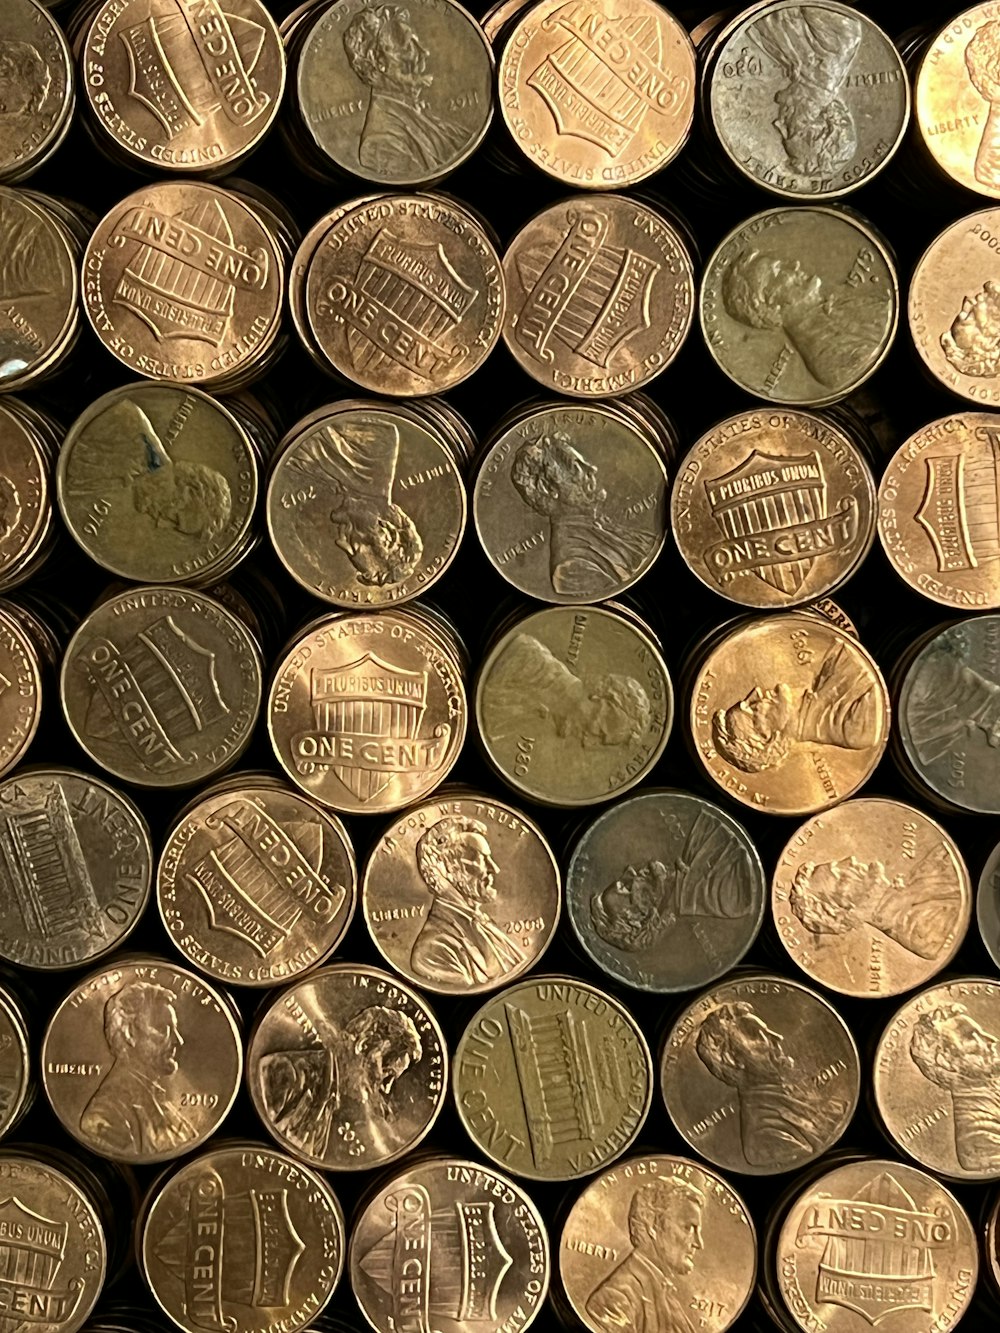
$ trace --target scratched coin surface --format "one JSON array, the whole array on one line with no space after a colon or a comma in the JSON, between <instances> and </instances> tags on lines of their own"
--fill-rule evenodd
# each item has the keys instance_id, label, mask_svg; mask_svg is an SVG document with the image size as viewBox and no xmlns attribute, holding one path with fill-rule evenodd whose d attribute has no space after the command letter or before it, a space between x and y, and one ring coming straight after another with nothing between
<instances>
[{"instance_id":1,"label":"scratched coin surface","mask_svg":"<svg viewBox=\"0 0 1000 1333\"><path fill-rule=\"evenodd\" d=\"M688 335L694 315L694 282L692 260L682 237L670 222L651 207L626 196L611 194L593 198L574 196L551 205L528 222L511 240L502 264L507 288L507 313L503 326L504 342L520 366L548 390L579 398L597 398L637 390L661 372L675 357Z\"/></svg>"},{"instance_id":2,"label":"scratched coin surface","mask_svg":"<svg viewBox=\"0 0 1000 1333\"><path fill-rule=\"evenodd\" d=\"M766 888L761 860L752 841L739 823L717 805L693 794L665 789L645 789L607 808L582 832L571 853L566 874L566 908L573 931L589 958L618 982L640 990L666 993L693 989L710 982L737 964L755 939L763 918Z\"/></svg>"},{"instance_id":3,"label":"scratched coin surface","mask_svg":"<svg viewBox=\"0 0 1000 1333\"><path fill-rule=\"evenodd\" d=\"M772 881L771 906L778 936L794 961L814 980L841 994L875 998L899 994L925 983L951 961L964 939L972 913L970 876L957 846L942 826L913 806L882 798L857 798L812 817L794 833L779 856Z\"/></svg>"},{"instance_id":4,"label":"scratched coin surface","mask_svg":"<svg viewBox=\"0 0 1000 1333\"><path fill-rule=\"evenodd\" d=\"M349 836L338 818L304 797L271 781L258 783L248 776L245 782L208 794L188 809L166 837L156 875L157 902L162 920L175 946L189 962L216 980L248 986L272 986L291 978L326 958L338 946L352 918L356 899L356 871Z\"/></svg>"},{"instance_id":5,"label":"scratched coin surface","mask_svg":"<svg viewBox=\"0 0 1000 1333\"><path fill-rule=\"evenodd\" d=\"M543 1309L550 1279L549 1242L544 1222L530 1196L517 1183L479 1163L455 1158L437 1157L411 1163L408 1168L375 1188L359 1210L351 1236L349 1263L352 1289L364 1316L375 1333L395 1333L417 1320L444 1333L459 1333L473 1325L482 1333L527 1329Z\"/></svg>"},{"instance_id":6,"label":"scratched coin surface","mask_svg":"<svg viewBox=\"0 0 1000 1333\"><path fill-rule=\"evenodd\" d=\"M414 1148L431 1129L447 1097L448 1050L434 1014L422 996L390 974L364 965L341 964L317 970L276 995L259 1015L247 1051L248 1083L253 1103L265 1127L281 1147L310 1164L329 1170L358 1170L388 1164Z\"/></svg>"},{"instance_id":7,"label":"scratched coin surface","mask_svg":"<svg viewBox=\"0 0 1000 1333\"><path fill-rule=\"evenodd\" d=\"M740 224L724 239L706 264L700 299L701 326L708 350L721 370L743 389L774 403L811 406L833 403L861 385L879 367L891 344L898 321L898 282L892 259L881 240L857 215L828 206L779 207L760 213Z\"/></svg>"},{"instance_id":8,"label":"scratched coin surface","mask_svg":"<svg viewBox=\"0 0 1000 1333\"><path fill-rule=\"evenodd\" d=\"M811 413L791 410L777 411L757 410L724 419L698 440L679 466L671 498L671 525L685 563L710 590L744 605L763 609L795 606L825 596L854 574L873 542L875 525L875 487L869 466L856 443L837 425Z\"/></svg>"},{"instance_id":9,"label":"scratched coin surface","mask_svg":"<svg viewBox=\"0 0 1000 1333\"><path fill-rule=\"evenodd\" d=\"M885 683L876 662L856 639L826 620L799 611L745 619L709 650L694 675L688 717L697 756L711 778L730 796L745 805L773 814L812 814L848 798L871 776L885 749L889 731L890 705Z\"/></svg>"},{"instance_id":10,"label":"scratched coin surface","mask_svg":"<svg viewBox=\"0 0 1000 1333\"><path fill-rule=\"evenodd\" d=\"M971 1301L978 1271L977 1238L964 1208L944 1186L925 1172L893 1160L863 1159L843 1164L812 1180L793 1202L782 1223L776 1241L776 1277L789 1328L811 1333L819 1327L837 1333L913 1333L915 1328L949 1328L958 1323Z\"/></svg>"},{"instance_id":11,"label":"scratched coin surface","mask_svg":"<svg viewBox=\"0 0 1000 1333\"><path fill-rule=\"evenodd\" d=\"M490 998L469 1021L456 1047L453 1065L454 1100L465 1129L482 1153L519 1176L536 1180L572 1180L594 1172L619 1157L639 1135L651 1103L653 1072L650 1052L640 1028L624 1005L596 987L571 977L545 976L521 981Z\"/></svg>"},{"instance_id":12,"label":"scratched coin surface","mask_svg":"<svg viewBox=\"0 0 1000 1333\"><path fill-rule=\"evenodd\" d=\"M699 1162L676 1156L635 1156L602 1172L584 1188L565 1218L559 1243L559 1266L564 1292L581 1326L591 1333L627 1330L723 1333L732 1328L748 1303L756 1278L757 1248L754 1224L744 1202L724 1179Z\"/></svg>"},{"instance_id":13,"label":"scratched coin surface","mask_svg":"<svg viewBox=\"0 0 1000 1333\"><path fill-rule=\"evenodd\" d=\"M681 151L694 118L696 73L694 48L684 27L667 9L649 0L601 0L567 4L564 0L541 0L512 20L499 61L499 105L508 130L521 151L539 168L567 186L600 190L629 187L662 169Z\"/></svg>"},{"instance_id":14,"label":"scratched coin surface","mask_svg":"<svg viewBox=\"0 0 1000 1333\"><path fill-rule=\"evenodd\" d=\"M396 971L420 988L446 994L484 993L514 980L539 960L553 937L560 915L560 872L550 846L536 824L520 811L495 797L461 791L442 790L437 797L402 814L374 845L364 872L362 894L364 917L377 949Z\"/></svg>"},{"instance_id":15,"label":"scratched coin surface","mask_svg":"<svg viewBox=\"0 0 1000 1333\"><path fill-rule=\"evenodd\" d=\"M491 47L476 20L455 0L421 0L403 10L355 0L329 5L315 20L298 57L297 92L301 119L318 148L338 167L379 185L417 186L438 180L459 166L483 140L492 118L494 61Z\"/></svg>"},{"instance_id":16,"label":"scratched coin surface","mask_svg":"<svg viewBox=\"0 0 1000 1333\"><path fill-rule=\"evenodd\" d=\"M71 54L64 34L57 22L34 0L5 0L0 18L0 49L3 53L2 94L3 111L0 117L0 180L21 181L42 164L58 144L67 129L73 106L75 81Z\"/></svg>"},{"instance_id":17,"label":"scratched coin surface","mask_svg":"<svg viewBox=\"0 0 1000 1333\"><path fill-rule=\"evenodd\" d=\"M89 756L114 776L141 786L166 788L192 785L236 761L250 740L261 701L262 670L259 652L247 627L231 612L207 594L165 587L146 587L114 594L84 618L69 644L62 664L60 691L64 712L73 734Z\"/></svg>"},{"instance_id":18,"label":"scratched coin surface","mask_svg":"<svg viewBox=\"0 0 1000 1333\"><path fill-rule=\"evenodd\" d=\"M142 1272L159 1307L185 1333L205 1333L206 1322L251 1333L299 1333L319 1316L334 1294L344 1265L345 1233L342 1211L333 1191L319 1173L268 1146L239 1142L222 1144L191 1159L165 1180L156 1180L143 1207L137 1249Z\"/></svg>"},{"instance_id":19,"label":"scratched coin surface","mask_svg":"<svg viewBox=\"0 0 1000 1333\"><path fill-rule=\"evenodd\" d=\"M67 768L30 768L0 783L0 844L4 849L0 878L0 954L11 963L39 969L67 969L85 964L120 945L137 923L147 904L152 876L152 845L146 819L130 799L99 778Z\"/></svg>"}]
</instances>

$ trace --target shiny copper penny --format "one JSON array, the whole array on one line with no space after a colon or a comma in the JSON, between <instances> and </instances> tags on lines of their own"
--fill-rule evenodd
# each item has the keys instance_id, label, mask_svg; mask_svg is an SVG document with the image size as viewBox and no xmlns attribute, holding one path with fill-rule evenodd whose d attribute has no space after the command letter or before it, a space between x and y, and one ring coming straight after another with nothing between
<instances>
[{"instance_id":1,"label":"shiny copper penny","mask_svg":"<svg viewBox=\"0 0 1000 1333\"><path fill-rule=\"evenodd\" d=\"M208 1299L218 1327L238 1327L248 1333L272 1333L278 1320L287 1333L298 1333L320 1315L336 1289L344 1264L345 1231L341 1208L331 1188L318 1173L268 1146L225 1142L185 1163L164 1182L155 1182L144 1205L138 1246L141 1269L158 1306L183 1333L204 1333Z\"/></svg>"},{"instance_id":2,"label":"shiny copper penny","mask_svg":"<svg viewBox=\"0 0 1000 1333\"><path fill-rule=\"evenodd\" d=\"M110 597L85 618L70 641L62 665L60 692L66 718L79 743L95 762L123 780L150 787L181 787L200 781L236 761L249 742L260 705L262 683L259 650L242 621L211 597L191 590L151 587L129 590Z\"/></svg>"},{"instance_id":3,"label":"shiny copper penny","mask_svg":"<svg viewBox=\"0 0 1000 1333\"><path fill-rule=\"evenodd\" d=\"M671 499L671 525L685 563L707 587L733 601L763 609L795 606L825 596L853 574L871 547L875 525L875 488L870 468L855 442L833 423L809 412L761 409L725 419L697 441L679 467Z\"/></svg>"},{"instance_id":4,"label":"shiny copper penny","mask_svg":"<svg viewBox=\"0 0 1000 1333\"><path fill-rule=\"evenodd\" d=\"M602 190L628 187L662 169L679 153L688 136L694 116L696 71L694 49L684 28L671 12L649 0L604 0L600 4L569 5L560 0L539 0L512 22L499 62L500 111L516 144L535 165L567 186Z\"/></svg>"},{"instance_id":5,"label":"shiny copper penny","mask_svg":"<svg viewBox=\"0 0 1000 1333\"><path fill-rule=\"evenodd\" d=\"M933 36L923 54L914 84L914 119L922 145L950 179L979 194L1000 199L1000 87L994 70L1000 45L1000 7L994 3L983 3L964 10Z\"/></svg>"},{"instance_id":6,"label":"shiny copper penny","mask_svg":"<svg viewBox=\"0 0 1000 1333\"><path fill-rule=\"evenodd\" d=\"M909 1333L916 1328L950 1328L960 1320L972 1297L979 1268L975 1234L964 1208L945 1187L921 1170L890 1160L860 1159L836 1167L813 1180L793 1202L781 1226L776 1243L777 1284L790 1328L812 1333L820 1326L832 1333L869 1333L873 1326L891 1333Z\"/></svg>"},{"instance_id":7,"label":"shiny copper penny","mask_svg":"<svg viewBox=\"0 0 1000 1333\"><path fill-rule=\"evenodd\" d=\"M722 1177L696 1161L676 1156L635 1156L603 1172L587 1185L567 1214L559 1243L559 1267L563 1288L580 1325L591 1333L608 1333L613 1329L700 1330L722 1333L734 1326L751 1296L756 1275L757 1247L754 1224L743 1200Z\"/></svg>"},{"instance_id":8,"label":"shiny copper penny","mask_svg":"<svg viewBox=\"0 0 1000 1333\"><path fill-rule=\"evenodd\" d=\"M266 1129L284 1149L315 1166L330 1170L365 1169L391 1163L421 1142L437 1119L447 1095L448 1052L444 1037L431 1009L418 993L389 974L366 966L345 963L315 971L275 996L258 1017L247 1051L247 1075L251 1098Z\"/></svg>"},{"instance_id":9,"label":"shiny copper penny","mask_svg":"<svg viewBox=\"0 0 1000 1333\"><path fill-rule=\"evenodd\" d=\"M602 397L636 390L660 373L675 357L690 330L694 309L693 265L683 238L669 221L646 204L625 196L613 194L582 201L577 195L553 204L530 220L511 241L503 261L508 300L503 332L507 347L524 370L547 389L580 398Z\"/></svg>"},{"instance_id":10,"label":"shiny copper penny","mask_svg":"<svg viewBox=\"0 0 1000 1333\"><path fill-rule=\"evenodd\" d=\"M364 872L362 898L365 919L377 949L398 973L422 988L446 994L484 993L513 980L539 960L553 937L560 913L560 873L551 849L537 824L517 809L495 797L461 791L447 792L400 815L373 847Z\"/></svg>"},{"instance_id":11,"label":"shiny copper penny","mask_svg":"<svg viewBox=\"0 0 1000 1333\"><path fill-rule=\"evenodd\" d=\"M858 641L826 620L799 611L743 621L711 648L695 672L689 707L689 723L697 756L711 779L739 803L774 814L808 814L824 810L852 795L871 776L888 742L890 708L888 693L878 665Z\"/></svg>"},{"instance_id":12,"label":"shiny copper penny","mask_svg":"<svg viewBox=\"0 0 1000 1333\"><path fill-rule=\"evenodd\" d=\"M663 1046L660 1065L661 1091L669 1114L680 1135L699 1154L723 1169L754 1175L776 1174L801 1168L831 1148L845 1132L857 1107L861 1077L857 1046L844 1020L820 994L777 975L748 973L717 984L693 1002L675 1019Z\"/></svg>"},{"instance_id":13,"label":"shiny copper penny","mask_svg":"<svg viewBox=\"0 0 1000 1333\"><path fill-rule=\"evenodd\" d=\"M898 281L892 257L876 233L856 215L830 207L805 207L769 209L740 224L722 242L706 264L700 299L701 326L708 349L720 369L745 390L777 404L816 406L835 402L860 386L882 363L896 331L899 305Z\"/></svg>"},{"instance_id":14,"label":"shiny copper penny","mask_svg":"<svg viewBox=\"0 0 1000 1333\"><path fill-rule=\"evenodd\" d=\"M458 1331L474 1323L479 1333L500 1333L509 1328L527 1329L543 1310L550 1279L549 1243L543 1220L531 1198L515 1181L476 1162L442 1157L419 1160L374 1189L358 1215L351 1236L349 1261L352 1289L364 1316L376 1333L390 1333L403 1328L414 1310L427 1311L441 1329Z\"/></svg>"},{"instance_id":15,"label":"shiny copper penny","mask_svg":"<svg viewBox=\"0 0 1000 1333\"><path fill-rule=\"evenodd\" d=\"M22 191L0 187L0 387L8 391L28 387L67 353L76 333L80 291L77 242L43 202L44 196L30 197ZM8 45L0 34L0 52ZM0 113L0 123L9 119Z\"/></svg>"},{"instance_id":16,"label":"shiny copper penny","mask_svg":"<svg viewBox=\"0 0 1000 1333\"><path fill-rule=\"evenodd\" d=\"M125 157L133 167L185 174L216 172L237 160L258 144L277 114L285 84L284 49L274 20L262 0L168 0L151 5L148 0L106 0L97 6L81 44L81 68L88 109L116 155Z\"/></svg>"},{"instance_id":17,"label":"shiny copper penny","mask_svg":"<svg viewBox=\"0 0 1000 1333\"><path fill-rule=\"evenodd\" d=\"M4 55L4 69L0 89L3 111L0 121L0 180L12 182L26 178L48 158L64 137L72 114L74 91L72 57L62 29L36 0L5 0L0 21L0 50Z\"/></svg>"},{"instance_id":18,"label":"shiny copper penny","mask_svg":"<svg viewBox=\"0 0 1000 1333\"><path fill-rule=\"evenodd\" d=\"M0 775L5 774L23 759L37 731L42 708L42 666L38 650L24 625L9 604L0 602Z\"/></svg>"},{"instance_id":19,"label":"shiny copper penny","mask_svg":"<svg viewBox=\"0 0 1000 1333\"><path fill-rule=\"evenodd\" d=\"M8 403L0 402L0 587L8 588L22 581L32 561L42 547L51 524L52 496L50 481L50 462L44 443L28 421Z\"/></svg>"},{"instance_id":20,"label":"shiny copper penny","mask_svg":"<svg viewBox=\"0 0 1000 1333\"><path fill-rule=\"evenodd\" d=\"M772 882L772 911L777 933L794 961L813 979L842 994L874 998L899 994L926 982L950 962L965 938L971 914L971 886L968 872L957 845L943 828L914 806L881 798L859 798L812 817L792 836L779 857Z\"/></svg>"}]
</instances>

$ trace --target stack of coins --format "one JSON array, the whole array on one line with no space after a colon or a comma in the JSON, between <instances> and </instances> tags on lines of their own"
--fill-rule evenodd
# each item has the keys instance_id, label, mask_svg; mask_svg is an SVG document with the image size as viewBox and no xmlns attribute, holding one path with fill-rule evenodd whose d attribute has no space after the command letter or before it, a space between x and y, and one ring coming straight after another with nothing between
<instances>
[{"instance_id":1,"label":"stack of coins","mask_svg":"<svg viewBox=\"0 0 1000 1333\"><path fill-rule=\"evenodd\" d=\"M52 552L55 536L53 520L52 475L63 431L47 413L13 396L0 398L0 590L5 592L22 584L38 572Z\"/></svg>"}]
</instances>

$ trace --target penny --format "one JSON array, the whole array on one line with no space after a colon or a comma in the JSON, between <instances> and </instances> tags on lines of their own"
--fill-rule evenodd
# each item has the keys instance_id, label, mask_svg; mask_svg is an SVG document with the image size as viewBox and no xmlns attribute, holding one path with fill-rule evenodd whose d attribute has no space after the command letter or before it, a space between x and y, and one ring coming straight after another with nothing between
<instances>
[{"instance_id":1,"label":"penny","mask_svg":"<svg viewBox=\"0 0 1000 1333\"><path fill-rule=\"evenodd\" d=\"M909 328L916 349L935 381L959 396L988 408L1000 404L1000 284L993 278L996 238L1000 222L1000 208L991 208L958 219L936 236L916 265L908 299Z\"/></svg>"},{"instance_id":2,"label":"penny","mask_svg":"<svg viewBox=\"0 0 1000 1333\"><path fill-rule=\"evenodd\" d=\"M906 69L893 43L870 18L835 0L782 0L762 13L756 10L731 26L713 53L708 112L715 132L729 162L748 179L774 193L792 199L841 196L867 183L885 167L902 141L909 120L910 92Z\"/></svg>"},{"instance_id":3,"label":"penny","mask_svg":"<svg viewBox=\"0 0 1000 1333\"><path fill-rule=\"evenodd\" d=\"M978 1271L976 1237L965 1210L945 1187L921 1170L890 1160L860 1159L837 1166L815 1179L796 1197L781 1226L776 1245L777 1282L791 1328L809 1333L821 1326L833 1333L867 1333L874 1326L891 1333L913 1330L915 1326L949 1328L959 1322L972 1297Z\"/></svg>"},{"instance_id":4,"label":"penny","mask_svg":"<svg viewBox=\"0 0 1000 1333\"><path fill-rule=\"evenodd\" d=\"M378 814L401 808L428 795L443 780L457 759L466 733L468 709L461 665L439 636L411 609L324 617L302 634L275 666L267 707L268 730L277 760L292 781L308 795L341 812Z\"/></svg>"},{"instance_id":5,"label":"penny","mask_svg":"<svg viewBox=\"0 0 1000 1333\"><path fill-rule=\"evenodd\" d=\"M721 370L740 387L773 403L816 407L839 400L864 383L883 361L895 334L898 318L898 282L891 256L879 237L856 215L830 207L806 206L769 209L740 224L724 239L706 264L700 299L701 326L709 352Z\"/></svg>"},{"instance_id":6,"label":"penny","mask_svg":"<svg viewBox=\"0 0 1000 1333\"><path fill-rule=\"evenodd\" d=\"M757 410L726 418L700 437L679 467L671 498L671 525L684 561L705 586L735 602L761 609L790 607L819 599L838 587L857 570L871 546L875 527L875 488L870 468L853 439L833 422L807 412Z\"/></svg>"},{"instance_id":7,"label":"penny","mask_svg":"<svg viewBox=\"0 0 1000 1333\"><path fill-rule=\"evenodd\" d=\"M57 971L87 964L120 945L134 929L148 902L152 873L152 844L145 818L129 798L96 777L67 768L23 769L0 784L0 844L4 848L0 887L0 955L16 965Z\"/></svg>"},{"instance_id":8,"label":"penny","mask_svg":"<svg viewBox=\"0 0 1000 1333\"><path fill-rule=\"evenodd\" d=\"M192 785L236 761L249 742L260 704L262 684L260 655L247 628L229 611L205 594L166 587L135 588L111 596L84 618L69 644L61 667L60 692L64 713L75 738L92 759L113 775L141 786L165 788Z\"/></svg>"},{"instance_id":9,"label":"penny","mask_svg":"<svg viewBox=\"0 0 1000 1333\"><path fill-rule=\"evenodd\" d=\"M29 1032L21 1001L11 989L0 985L0 1138L11 1133L22 1120L32 1103L36 1088L33 1073L33 1064Z\"/></svg>"},{"instance_id":10,"label":"penny","mask_svg":"<svg viewBox=\"0 0 1000 1333\"><path fill-rule=\"evenodd\" d=\"M552 851L537 825L519 810L491 796L445 789L430 801L406 811L392 823L373 847L363 875L362 900L365 920L377 949L396 971L418 987L445 994L484 993L516 979L539 960L552 940L560 914L560 873Z\"/></svg>"},{"instance_id":11,"label":"penny","mask_svg":"<svg viewBox=\"0 0 1000 1333\"><path fill-rule=\"evenodd\" d=\"M282 1148L305 1161L328 1170L358 1170L389 1164L420 1144L437 1119L447 1095L448 1050L441 1030L427 1002L415 991L389 974L363 965L341 964L314 971L276 995L257 1018L247 1051L248 1083L253 1104L265 1127Z\"/></svg>"},{"instance_id":12,"label":"penny","mask_svg":"<svg viewBox=\"0 0 1000 1333\"><path fill-rule=\"evenodd\" d=\"M259 364L274 342L280 322L284 286L282 253L262 219L238 195L215 186L189 181L163 181L143 187L120 202L100 221L85 251L82 282L85 311L100 342L133 374L184 383L223 386Z\"/></svg>"},{"instance_id":13,"label":"penny","mask_svg":"<svg viewBox=\"0 0 1000 1333\"><path fill-rule=\"evenodd\" d=\"M765 881L759 854L742 826L721 808L696 795L664 789L643 789L603 811L580 835L570 855L566 876L566 909L572 929L589 959L616 981L641 990L662 993L690 990L712 981L736 965L756 938L765 910Z\"/></svg>"},{"instance_id":14,"label":"penny","mask_svg":"<svg viewBox=\"0 0 1000 1333\"><path fill-rule=\"evenodd\" d=\"M0 187L0 289L3 293L3 306L0 310L0 388L14 390L36 383L66 356L76 338L80 287L77 269L79 246L60 221L43 203L44 196L29 196L23 191ZM0 53L6 42L0 34Z\"/></svg>"},{"instance_id":15,"label":"penny","mask_svg":"<svg viewBox=\"0 0 1000 1333\"><path fill-rule=\"evenodd\" d=\"M561 0L540 0L512 20L498 64L499 105L513 141L536 166L565 185L598 190L631 186L664 168L682 149L692 126L695 104L695 52L685 29L669 10L649 0L606 0L601 4L567 5Z\"/></svg>"},{"instance_id":16,"label":"penny","mask_svg":"<svg viewBox=\"0 0 1000 1333\"><path fill-rule=\"evenodd\" d=\"M40 719L43 697L42 667L38 652L29 634L20 622L11 603L0 601L0 682L4 686L0 691L0 776L7 773L24 758L36 734Z\"/></svg>"},{"instance_id":17,"label":"penny","mask_svg":"<svg viewBox=\"0 0 1000 1333\"><path fill-rule=\"evenodd\" d=\"M861 1073L857 1048L846 1023L825 999L806 987L776 975L749 973L721 982L692 1002L674 1021L664 1043L660 1067L661 1090L670 1118L686 1143L713 1164L727 1170L754 1175L769 1175L800 1169L831 1148L843 1136L857 1107Z\"/></svg>"},{"instance_id":18,"label":"penny","mask_svg":"<svg viewBox=\"0 0 1000 1333\"><path fill-rule=\"evenodd\" d=\"M393 605L423 593L446 571L457 553L466 523L466 493L458 462L447 438L411 413L379 402L349 401L333 405L297 428L273 465L267 491L267 523L275 550L288 572L310 593L344 607Z\"/></svg>"},{"instance_id":19,"label":"penny","mask_svg":"<svg viewBox=\"0 0 1000 1333\"><path fill-rule=\"evenodd\" d=\"M260 142L278 112L285 83L284 52L275 22L261 0L200 0L196 4L175 0L151 6L148 0L106 0L97 7L81 42L81 73L90 115L116 156L125 158L133 168L186 174L216 172L239 160Z\"/></svg>"},{"instance_id":20,"label":"penny","mask_svg":"<svg viewBox=\"0 0 1000 1333\"><path fill-rule=\"evenodd\" d=\"M4 54L2 97L4 111L0 128L0 180L11 182L24 180L47 159L62 140L69 126L75 97L72 58L65 36L56 21L34 0L5 0L0 21L0 49Z\"/></svg>"},{"instance_id":21,"label":"penny","mask_svg":"<svg viewBox=\"0 0 1000 1333\"><path fill-rule=\"evenodd\" d=\"M6 590L24 581L36 556L42 551L51 527L50 457L40 434L17 409L16 400L8 399L0 404L0 587Z\"/></svg>"},{"instance_id":22,"label":"penny","mask_svg":"<svg viewBox=\"0 0 1000 1333\"><path fill-rule=\"evenodd\" d=\"M694 675L689 708L689 723L697 756L706 773L734 800L766 813L788 815L817 813L851 796L871 776L887 745L890 708L885 682L874 659L856 639L822 618L799 612L788 612L741 621L710 648Z\"/></svg>"},{"instance_id":23,"label":"penny","mask_svg":"<svg viewBox=\"0 0 1000 1333\"><path fill-rule=\"evenodd\" d=\"M527 1193L516 1182L474 1161L440 1157L411 1162L408 1168L375 1187L357 1216L351 1237L349 1261L352 1288L360 1309L375 1333L391 1333L404 1327L416 1309L426 1324L450 1332L474 1323L481 1333L501 1333L506 1329L527 1329L543 1309L550 1278L549 1241L541 1215Z\"/></svg>"},{"instance_id":24,"label":"penny","mask_svg":"<svg viewBox=\"0 0 1000 1333\"><path fill-rule=\"evenodd\" d=\"M552 402L533 405L523 417L495 433L480 461L473 501L476 528L484 550L493 567L519 591L546 601L569 604L594 601L620 594L647 573L662 549L666 532L666 467L655 443L636 424L619 416L609 406Z\"/></svg>"},{"instance_id":25,"label":"penny","mask_svg":"<svg viewBox=\"0 0 1000 1333\"><path fill-rule=\"evenodd\" d=\"M204 1333L205 1320L215 1311L215 1327L238 1327L248 1333L272 1333L279 1321L286 1333L297 1333L312 1323L330 1301L342 1274L346 1236L341 1208L331 1188L317 1172L268 1147L245 1143L222 1144L186 1162L164 1181L155 1181L145 1202L138 1238L139 1262L156 1304L183 1333Z\"/></svg>"},{"instance_id":26,"label":"penny","mask_svg":"<svg viewBox=\"0 0 1000 1333\"><path fill-rule=\"evenodd\" d=\"M455 1103L463 1125L478 1149L494 1162L522 1177L538 1180L573 1180L592 1173L618 1158L632 1144L641 1130L651 1103L653 1072L649 1050L637 1022L622 1004L595 986L566 976L534 977L513 984L489 999L470 1020L456 1046L452 1073Z\"/></svg>"},{"instance_id":27,"label":"penny","mask_svg":"<svg viewBox=\"0 0 1000 1333\"><path fill-rule=\"evenodd\" d=\"M812 817L791 837L778 859L772 883L772 912L778 936L794 961L812 978L831 990L864 999L900 994L928 981L950 962L964 940L971 916L971 886L968 872L956 843L935 821L913 806L882 798L859 798Z\"/></svg>"},{"instance_id":28,"label":"penny","mask_svg":"<svg viewBox=\"0 0 1000 1333\"><path fill-rule=\"evenodd\" d=\"M602 397L636 390L659 374L675 357L690 331L694 310L693 262L682 236L666 218L646 204L619 194L581 200L577 195L551 205L526 223L512 240L504 256L503 267L508 299L502 335L517 364L548 390L580 398Z\"/></svg>"},{"instance_id":29,"label":"penny","mask_svg":"<svg viewBox=\"0 0 1000 1333\"><path fill-rule=\"evenodd\" d=\"M387 195L359 202L335 219L316 248L305 276L305 304L311 332L319 350L336 372L367 390L395 397L441 393L464 381L482 364L499 338L505 307L504 277L494 243L478 219L464 207L441 195Z\"/></svg>"},{"instance_id":30,"label":"penny","mask_svg":"<svg viewBox=\"0 0 1000 1333\"><path fill-rule=\"evenodd\" d=\"M750 1300L756 1274L757 1248L754 1224L743 1200L724 1179L700 1163L676 1155L630 1157L590 1181L566 1215L559 1244L559 1266L562 1285L575 1316L589 1333L606 1333L611 1329L705 1330L720 1333L732 1328Z\"/></svg>"},{"instance_id":31,"label":"penny","mask_svg":"<svg viewBox=\"0 0 1000 1333\"><path fill-rule=\"evenodd\" d=\"M993 848L986 860L979 877L976 901L976 914L979 933L991 959L1000 967L1000 845Z\"/></svg>"}]
</instances>

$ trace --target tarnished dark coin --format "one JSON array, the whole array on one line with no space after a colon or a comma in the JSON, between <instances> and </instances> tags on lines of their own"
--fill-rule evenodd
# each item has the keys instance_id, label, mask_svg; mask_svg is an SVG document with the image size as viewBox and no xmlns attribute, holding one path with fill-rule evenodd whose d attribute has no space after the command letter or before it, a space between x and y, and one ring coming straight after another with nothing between
<instances>
[{"instance_id":1,"label":"tarnished dark coin","mask_svg":"<svg viewBox=\"0 0 1000 1333\"><path fill-rule=\"evenodd\" d=\"M61 27L36 0L5 0L0 18L0 52L2 56L0 88L3 110L0 120L0 180L11 182L23 180L44 163L61 142L69 126L74 102L74 83L72 57Z\"/></svg>"},{"instance_id":2,"label":"tarnished dark coin","mask_svg":"<svg viewBox=\"0 0 1000 1333\"><path fill-rule=\"evenodd\" d=\"M10 1133L17 1126L32 1103L37 1086L33 1074L33 1057L25 1014L22 1010L22 1003L12 990L0 986L0 1138Z\"/></svg>"},{"instance_id":3,"label":"tarnished dark coin","mask_svg":"<svg viewBox=\"0 0 1000 1333\"><path fill-rule=\"evenodd\" d=\"M38 650L25 626L10 605L0 602L0 775L5 774L23 759L35 736L40 720L42 704L42 666Z\"/></svg>"},{"instance_id":4,"label":"tarnished dark coin","mask_svg":"<svg viewBox=\"0 0 1000 1333\"><path fill-rule=\"evenodd\" d=\"M367 1169L390 1163L417 1146L432 1128L447 1096L448 1050L441 1028L424 998L391 975L368 966L344 963L314 971L277 995L258 1016L247 1052L247 1075L252 1101L266 1129L283 1148L305 1161L328 1170Z\"/></svg>"},{"instance_id":5,"label":"tarnished dark coin","mask_svg":"<svg viewBox=\"0 0 1000 1333\"><path fill-rule=\"evenodd\" d=\"M616 981L643 990L665 993L696 989L735 967L757 936L765 909L765 880L759 856L744 828L721 808L698 796L668 789L646 789L608 808L582 833L571 854L566 875L566 908L572 928L588 956Z\"/></svg>"}]
</instances>

